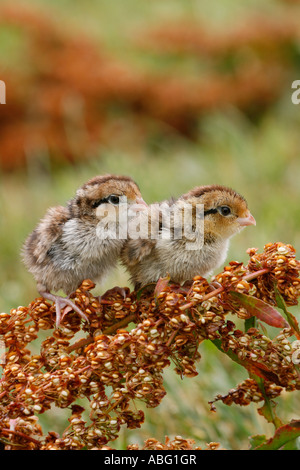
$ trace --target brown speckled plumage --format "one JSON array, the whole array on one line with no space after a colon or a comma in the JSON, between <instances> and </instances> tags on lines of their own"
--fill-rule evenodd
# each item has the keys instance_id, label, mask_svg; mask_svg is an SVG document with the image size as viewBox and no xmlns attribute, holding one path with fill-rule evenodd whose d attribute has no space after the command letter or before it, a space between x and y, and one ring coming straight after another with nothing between
<instances>
[{"instance_id":1,"label":"brown speckled plumage","mask_svg":"<svg viewBox=\"0 0 300 470\"><path fill-rule=\"evenodd\" d=\"M36 279L38 291L45 297L54 299L53 295L47 295L52 291L56 292L62 289L67 295L75 290L82 281L88 278L96 282L102 280L115 265L125 240L108 238L102 239L97 231L100 219L97 214L97 204L101 204L109 209L113 206L106 199L112 195L120 197L126 196L128 205L143 202L139 188L131 178L121 176L106 175L94 177L77 190L75 197L69 201L66 207L54 207L49 209L44 217L27 239L23 248L23 259L26 266ZM118 206L114 209L118 211Z\"/></svg>"},{"instance_id":2,"label":"brown speckled plumage","mask_svg":"<svg viewBox=\"0 0 300 470\"><path fill-rule=\"evenodd\" d=\"M136 240L128 240L122 249L121 256L122 263L128 270L132 283L138 288L149 283L155 282L161 277L170 276L171 280L179 283L192 279L195 275L208 276L225 261L229 244L229 239L246 225L256 224L248 209L246 200L233 189L218 185L197 187L178 198L174 205L175 213L179 213L181 208L185 203L192 205L192 226L196 220L196 205L203 204L204 208L204 233L202 228L197 229L194 240L199 242L199 249L187 249L189 240L184 236L180 239ZM230 207L230 214L225 216L220 213L220 207L225 206ZM162 218L158 208L151 217ZM173 222L176 227L176 216L173 216ZM202 247L200 237L204 242Z\"/></svg>"}]
</instances>

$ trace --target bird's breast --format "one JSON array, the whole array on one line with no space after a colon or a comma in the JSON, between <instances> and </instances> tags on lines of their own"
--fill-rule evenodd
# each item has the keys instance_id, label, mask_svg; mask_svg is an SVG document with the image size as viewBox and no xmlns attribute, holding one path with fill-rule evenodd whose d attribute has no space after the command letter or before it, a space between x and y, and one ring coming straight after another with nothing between
<instances>
[{"instance_id":1,"label":"bird's breast","mask_svg":"<svg viewBox=\"0 0 300 470\"><path fill-rule=\"evenodd\" d=\"M220 242L216 242L213 244L203 244L200 249L197 249L197 245L191 245L187 248L185 243L181 242L177 242L169 243L170 246L162 248L160 257L161 255L163 257L166 270L174 281L181 282L199 275L204 277L210 274L213 270L217 268L225 261L228 248L228 241Z\"/></svg>"}]
</instances>

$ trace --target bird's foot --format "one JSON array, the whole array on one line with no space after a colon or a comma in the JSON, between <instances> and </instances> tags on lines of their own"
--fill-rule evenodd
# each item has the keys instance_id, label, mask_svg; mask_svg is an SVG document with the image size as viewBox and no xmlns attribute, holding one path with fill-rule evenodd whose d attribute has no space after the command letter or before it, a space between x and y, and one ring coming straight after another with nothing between
<instances>
[{"instance_id":1,"label":"bird's foot","mask_svg":"<svg viewBox=\"0 0 300 470\"><path fill-rule=\"evenodd\" d=\"M47 299L54 302L56 307L56 327L59 327L60 324L62 319L62 309L66 307L66 306L70 306L73 310L79 314L81 318L82 318L88 322L88 318L84 312L71 300L67 297L66 298L47 292L40 292L40 295L46 299Z\"/></svg>"},{"instance_id":2,"label":"bird's foot","mask_svg":"<svg viewBox=\"0 0 300 470\"><path fill-rule=\"evenodd\" d=\"M108 290L101 296L98 296L97 298L99 302L99 303L107 297L107 296L112 295L116 293L120 295L123 299L124 300L129 295L130 291L131 290L127 287L123 287L115 286L115 287Z\"/></svg>"},{"instance_id":3,"label":"bird's foot","mask_svg":"<svg viewBox=\"0 0 300 470\"><path fill-rule=\"evenodd\" d=\"M213 287L213 289L218 289L223 286L221 285L223 284L221 284L217 281L212 281L210 284L211 287Z\"/></svg>"}]
</instances>

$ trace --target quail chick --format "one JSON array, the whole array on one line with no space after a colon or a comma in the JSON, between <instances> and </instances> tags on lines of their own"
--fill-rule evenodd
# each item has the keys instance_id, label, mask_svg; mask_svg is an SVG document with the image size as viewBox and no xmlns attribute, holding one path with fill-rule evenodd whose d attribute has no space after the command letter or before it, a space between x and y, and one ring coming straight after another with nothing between
<instances>
[{"instance_id":1,"label":"quail chick","mask_svg":"<svg viewBox=\"0 0 300 470\"><path fill-rule=\"evenodd\" d=\"M118 237L118 230L124 229L120 225L124 217L118 222L121 209L128 211L134 207L138 210L146 206L137 185L130 177L110 175L95 176L76 191L75 197L70 200L65 207L51 207L35 229L28 237L24 245L22 253L24 262L27 268L33 275L37 283L37 289L41 296L56 303L56 325L60 325L62 308L69 304L82 318L87 319L86 315L68 298L61 297L52 293L61 289L68 295L78 287L84 279L88 278L96 282L102 280L109 270L115 266L122 247L126 238L126 229L122 237Z\"/></svg>"},{"instance_id":2,"label":"quail chick","mask_svg":"<svg viewBox=\"0 0 300 470\"><path fill-rule=\"evenodd\" d=\"M162 204L150 205L145 224L148 225L149 238L133 239L128 239L122 249L121 256L122 263L126 268L136 289L150 283L157 282L159 278L169 275L171 280L178 283L190 280L197 275L205 277L209 275L225 261L229 245L229 239L247 225L255 225L256 223L248 208L246 200L231 188L217 185L210 185L195 188L175 201L167 201ZM182 217L186 218L188 212L186 223L182 223ZM199 206L203 209L199 213ZM153 230L153 226L158 228Z\"/></svg>"}]
</instances>

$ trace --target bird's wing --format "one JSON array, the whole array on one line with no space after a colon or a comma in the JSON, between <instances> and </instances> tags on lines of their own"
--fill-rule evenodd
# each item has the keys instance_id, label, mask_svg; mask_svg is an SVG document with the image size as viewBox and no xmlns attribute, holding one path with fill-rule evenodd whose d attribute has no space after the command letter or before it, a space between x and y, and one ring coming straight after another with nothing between
<instances>
[{"instance_id":1,"label":"bird's wing","mask_svg":"<svg viewBox=\"0 0 300 470\"><path fill-rule=\"evenodd\" d=\"M121 253L121 259L124 265L132 267L141 262L145 257L149 255L155 246L156 242L155 240L145 239L137 239L133 240L129 240L124 246Z\"/></svg>"},{"instance_id":2,"label":"bird's wing","mask_svg":"<svg viewBox=\"0 0 300 470\"><path fill-rule=\"evenodd\" d=\"M53 245L59 238L61 236L64 224L70 217L69 210L65 207L59 206L48 209L44 217L35 229L29 236L25 242L23 250L23 256L26 264L35 263L43 263L48 255L49 251Z\"/></svg>"},{"instance_id":3,"label":"bird's wing","mask_svg":"<svg viewBox=\"0 0 300 470\"><path fill-rule=\"evenodd\" d=\"M130 239L126 242L122 250L121 256L121 260L125 266L133 267L142 261L154 251L158 240L162 237L162 233L168 229L169 225L168 221L170 208L173 202L171 201L164 201L161 203L157 203L149 205L149 211L141 214L141 223L148 226L148 230L143 231L148 234L143 238Z\"/></svg>"}]
</instances>

